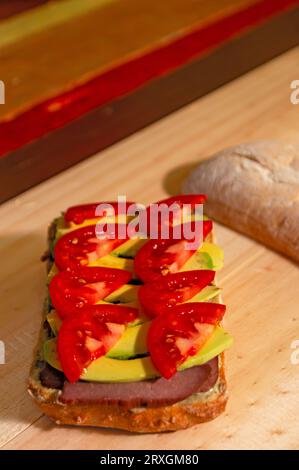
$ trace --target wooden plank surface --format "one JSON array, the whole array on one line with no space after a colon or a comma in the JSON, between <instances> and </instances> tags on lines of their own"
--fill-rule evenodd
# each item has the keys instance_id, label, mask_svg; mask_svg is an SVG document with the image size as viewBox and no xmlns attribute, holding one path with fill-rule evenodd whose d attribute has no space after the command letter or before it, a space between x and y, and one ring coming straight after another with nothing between
<instances>
[{"instance_id":1,"label":"wooden plank surface","mask_svg":"<svg viewBox=\"0 0 299 470\"><path fill-rule=\"evenodd\" d=\"M1 264L0 281L1 296L0 339L6 344L6 365L0 365L0 445L2 449L112 449L160 449L299 448L299 365L291 365L291 342L299 338L298 290L299 274L298 266L249 239L216 224L216 235L225 252L225 267L220 276L228 309L226 327L235 337L235 344L227 355L227 370L230 398L226 413L213 422L175 433L139 436L107 430L58 427L42 416L26 394L25 385L40 322L40 312L44 294L45 275L39 257L45 246L45 234L48 222L61 210L74 203L102 199L111 199L120 194L145 202L156 200L170 192L176 192L182 177L194 162L225 146L255 139L279 138L299 141L298 130L299 107L290 104L290 83L299 76L298 53L297 48L190 105L14 199L0 207L1 226L0 243Z\"/></svg>"},{"instance_id":2,"label":"wooden plank surface","mask_svg":"<svg viewBox=\"0 0 299 470\"><path fill-rule=\"evenodd\" d=\"M50 2L0 22L0 61L3 65L1 78L6 86L5 104L0 107L0 202L3 202L146 126L235 78L299 44L299 0L229 0L193 1L169 0L162 2L131 0L91 0L85 3L78 0L61 0L57 2ZM76 62L72 59L76 49Z\"/></svg>"},{"instance_id":3,"label":"wooden plank surface","mask_svg":"<svg viewBox=\"0 0 299 470\"><path fill-rule=\"evenodd\" d=\"M299 41L299 7L278 16L252 29L217 48L208 54L158 79L151 80L145 85L121 97L114 99L85 113L81 116L65 125L22 147L17 148L24 137L28 137L27 131L37 136L47 122L49 115L44 113L44 103L21 116L14 121L0 125L0 203L22 192L120 140L226 83L298 45ZM82 105L85 110L86 102L82 101L79 109L71 99L60 111L48 124L59 122L61 118L74 118ZM112 82L132 86L124 80L120 80L120 69L114 69L111 77L110 72L89 83L97 83L100 89L105 89L100 84L103 78L113 87ZM11 144L15 145L17 150L1 156L1 152ZM127 63L122 71L122 77L128 76L127 66L132 67ZM93 96L98 95L95 88L88 96L94 101ZM139 64L136 69L136 74L128 74L133 77L138 76ZM69 98L63 95L61 101L67 103ZM49 100L48 106L52 107L56 100ZM152 69L145 64L143 68L148 71ZM167 47L163 53L167 59ZM228 56L231 66L227 67ZM69 94L76 96L76 91ZM152 64L156 60L152 56ZM243 59L246 50L246 60Z\"/></svg>"},{"instance_id":4,"label":"wooden plank surface","mask_svg":"<svg viewBox=\"0 0 299 470\"><path fill-rule=\"evenodd\" d=\"M0 23L0 59L2 64L1 79L8 84L6 104L0 108L0 121L5 121L41 102L70 89L75 85L82 83L104 71L155 48L161 44L167 43L191 30L215 21L258 3L258 0L210 0L210 2L186 0L169 0L165 2L152 2L152 0L123 0L119 1L105 0L93 0L89 3L78 0L64 0L60 2L51 2L33 10ZM289 7L297 1L287 0Z\"/></svg>"},{"instance_id":5,"label":"wooden plank surface","mask_svg":"<svg viewBox=\"0 0 299 470\"><path fill-rule=\"evenodd\" d=\"M13 2L9 0L2 0L0 3L0 20L6 19L18 14L22 13L23 11L27 11L39 6L47 2L49 0L14 0Z\"/></svg>"}]
</instances>

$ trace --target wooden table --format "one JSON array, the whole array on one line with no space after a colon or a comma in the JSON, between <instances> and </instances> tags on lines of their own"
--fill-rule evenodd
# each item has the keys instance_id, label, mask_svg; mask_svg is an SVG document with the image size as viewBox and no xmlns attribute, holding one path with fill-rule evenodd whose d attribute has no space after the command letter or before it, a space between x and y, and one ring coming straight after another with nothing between
<instances>
[{"instance_id":1,"label":"wooden table","mask_svg":"<svg viewBox=\"0 0 299 470\"><path fill-rule=\"evenodd\" d=\"M298 289L299 277L298 266L262 246L226 228L216 225L217 239L224 249L226 262L221 278L228 310L226 327L235 337L235 344L227 355L227 363L230 398L226 413L213 422L175 433L156 435L130 435L124 432L86 428L57 427L39 412L26 392L26 381L41 320L40 313L45 290L45 272L39 258L45 247L45 235L48 222L63 209L77 202L111 199L121 194L146 203L178 190L180 181L191 164L226 146L249 140L275 138L298 140L299 107L290 104L290 82L299 78L299 49L293 49L284 55L205 97L108 149L1 206L1 268L0 281L1 297L0 338L6 345L6 365L0 365L0 445L2 449L162 449L299 448L299 365L291 365L291 343L299 337Z\"/></svg>"}]
</instances>

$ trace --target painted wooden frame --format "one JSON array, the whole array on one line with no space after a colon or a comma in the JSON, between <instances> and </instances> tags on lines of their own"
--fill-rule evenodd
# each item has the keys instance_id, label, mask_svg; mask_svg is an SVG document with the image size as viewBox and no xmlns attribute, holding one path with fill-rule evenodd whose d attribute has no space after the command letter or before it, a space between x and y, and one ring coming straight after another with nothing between
<instances>
[{"instance_id":1,"label":"painted wooden frame","mask_svg":"<svg viewBox=\"0 0 299 470\"><path fill-rule=\"evenodd\" d=\"M229 2L220 9L218 0L214 0L214 11L206 12L192 12L192 18L186 14L184 30L170 38L159 30L151 48L137 41L130 54L111 64L108 60L98 71L98 64L94 63L91 75L88 60L85 65L90 73L85 75L80 71L74 79L60 83L55 90L42 89L39 94L28 103L26 93L0 110L0 203L117 141L274 57L299 43L299 2L294 0L257 1L239 0ZM24 49L34 41L38 51L41 43L49 38L44 32L24 37ZM108 0L100 7L111 20L116 17L119 6L118 2ZM9 71L9 52L22 53L22 46L12 41L0 50L0 56L6 57ZM32 10L31 15L39 13L45 5ZM71 20L71 26L82 18L77 16ZM128 0L127 5L132 7L135 0ZM166 0L175 5L180 5L176 0ZM144 9L144 19L149 11ZM22 19L21 14L13 21ZM55 25L54 32L60 27ZM136 40L135 32L131 37Z\"/></svg>"}]
</instances>

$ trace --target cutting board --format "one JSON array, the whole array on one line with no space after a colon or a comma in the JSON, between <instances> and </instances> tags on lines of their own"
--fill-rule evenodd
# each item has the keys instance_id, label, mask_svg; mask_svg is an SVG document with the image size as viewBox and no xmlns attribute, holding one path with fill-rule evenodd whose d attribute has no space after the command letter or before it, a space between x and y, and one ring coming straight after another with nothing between
<instances>
[{"instance_id":1,"label":"cutting board","mask_svg":"<svg viewBox=\"0 0 299 470\"><path fill-rule=\"evenodd\" d=\"M88 0L33 0L21 1L1 0L0 5L0 78L5 84L5 102L0 108L0 202L3 202L116 142L299 44L299 0L175 0ZM246 60L242 59L246 50Z\"/></svg>"},{"instance_id":2,"label":"cutting board","mask_svg":"<svg viewBox=\"0 0 299 470\"><path fill-rule=\"evenodd\" d=\"M1 265L0 283L1 295L0 340L5 343L6 365L0 365L0 445L2 449L189 449L270 448L274 449L299 448L299 365L291 364L292 342L299 339L299 269L297 265L261 245L222 226L215 224L217 238L225 253L225 267L218 277L228 309L225 326L235 337L234 345L226 356L227 373L230 397L226 412L215 421L183 431L158 435L132 435L123 432L90 428L58 427L40 413L26 393L26 381L41 320L41 308L45 292L45 269L39 258L45 247L47 225L61 210L73 204L88 201L114 199L118 194L147 203L178 191L181 180L194 164L223 147L254 139L280 138L284 140L298 140L299 107L290 103L290 82L299 77L298 48L293 50L199 100L14 199L0 207L1 233Z\"/></svg>"}]
</instances>

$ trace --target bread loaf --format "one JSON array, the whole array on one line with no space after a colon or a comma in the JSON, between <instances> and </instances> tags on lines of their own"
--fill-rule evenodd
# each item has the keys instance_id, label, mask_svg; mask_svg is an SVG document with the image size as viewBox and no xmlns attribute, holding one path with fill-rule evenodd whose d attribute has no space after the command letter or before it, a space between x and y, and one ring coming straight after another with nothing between
<instances>
[{"instance_id":1,"label":"bread loaf","mask_svg":"<svg viewBox=\"0 0 299 470\"><path fill-rule=\"evenodd\" d=\"M189 176L183 186L183 193L205 193L209 197L205 208L208 215L218 221L259 241L299 262L299 146L272 141L266 141L239 145L223 150L200 164Z\"/></svg>"}]
</instances>

